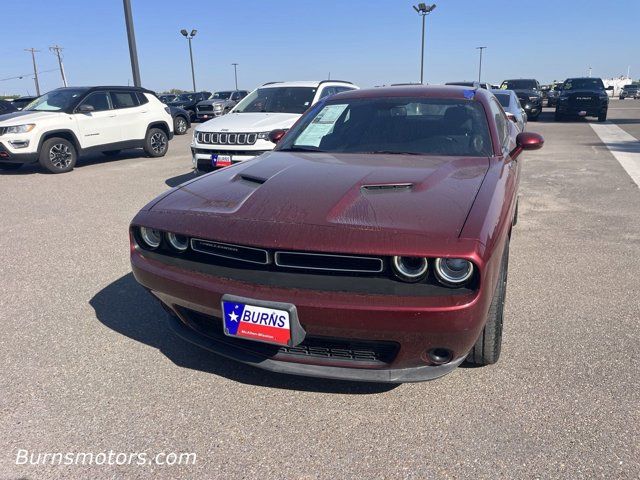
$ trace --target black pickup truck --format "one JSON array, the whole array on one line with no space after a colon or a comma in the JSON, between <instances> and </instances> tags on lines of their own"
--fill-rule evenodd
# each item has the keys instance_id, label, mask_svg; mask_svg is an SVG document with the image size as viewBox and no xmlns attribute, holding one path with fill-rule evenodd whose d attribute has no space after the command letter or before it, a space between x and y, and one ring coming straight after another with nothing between
<instances>
[{"instance_id":1,"label":"black pickup truck","mask_svg":"<svg viewBox=\"0 0 640 480\"><path fill-rule=\"evenodd\" d=\"M609 102L609 98L607 94L607 90L612 90L613 86L605 88L601 78L583 77L569 78L563 83L558 95L555 113L555 120L559 121L569 116L573 116L586 117L586 116L597 117L599 122L606 122Z\"/></svg>"},{"instance_id":2,"label":"black pickup truck","mask_svg":"<svg viewBox=\"0 0 640 480\"><path fill-rule=\"evenodd\" d=\"M528 120L536 121L542 111L543 103L543 97L540 85L538 81L534 79L512 79L510 80L504 80L501 85L501 89L513 90L518 98L527 115Z\"/></svg>"}]
</instances>

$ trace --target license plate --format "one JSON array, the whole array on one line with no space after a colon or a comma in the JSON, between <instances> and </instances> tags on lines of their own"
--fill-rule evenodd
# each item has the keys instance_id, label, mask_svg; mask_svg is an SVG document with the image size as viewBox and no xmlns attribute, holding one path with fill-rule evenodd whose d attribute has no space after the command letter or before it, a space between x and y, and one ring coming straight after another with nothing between
<instances>
[{"instance_id":1,"label":"license plate","mask_svg":"<svg viewBox=\"0 0 640 480\"><path fill-rule=\"evenodd\" d=\"M230 166L232 163L232 159L231 155L223 155L213 154L211 158L212 162L212 166L217 167L221 167Z\"/></svg>"},{"instance_id":2,"label":"license plate","mask_svg":"<svg viewBox=\"0 0 640 480\"><path fill-rule=\"evenodd\" d=\"M249 299L225 294L222 298L223 328L227 336L240 338L277 345L294 346L302 342L305 333L298 321L296 307L292 304Z\"/></svg>"}]
</instances>

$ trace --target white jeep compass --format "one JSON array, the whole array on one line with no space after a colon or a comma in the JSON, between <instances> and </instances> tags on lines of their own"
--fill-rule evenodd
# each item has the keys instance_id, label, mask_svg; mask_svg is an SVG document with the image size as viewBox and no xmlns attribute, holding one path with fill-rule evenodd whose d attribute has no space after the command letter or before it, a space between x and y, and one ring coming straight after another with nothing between
<instances>
[{"instance_id":1,"label":"white jeep compass","mask_svg":"<svg viewBox=\"0 0 640 480\"><path fill-rule=\"evenodd\" d=\"M289 130L305 111L321 99L337 93L358 88L350 82L327 80L321 81L274 82L262 85L247 96L234 107L229 114L208 121L196 127L191 147L193 165L195 172L206 172L238 162L250 159L274 148L275 144L270 141L268 135L274 129Z\"/></svg>"},{"instance_id":2,"label":"white jeep compass","mask_svg":"<svg viewBox=\"0 0 640 480\"><path fill-rule=\"evenodd\" d=\"M168 149L168 143L173 135L173 122L169 109L149 90L132 87L72 87L56 89L34 100L21 111L0 116L0 170L18 169L22 164L38 162L46 170L52 173L64 173L73 169L79 155L97 151L109 155L115 155L123 149L143 148L146 154L152 157L163 157Z\"/></svg>"}]
</instances>

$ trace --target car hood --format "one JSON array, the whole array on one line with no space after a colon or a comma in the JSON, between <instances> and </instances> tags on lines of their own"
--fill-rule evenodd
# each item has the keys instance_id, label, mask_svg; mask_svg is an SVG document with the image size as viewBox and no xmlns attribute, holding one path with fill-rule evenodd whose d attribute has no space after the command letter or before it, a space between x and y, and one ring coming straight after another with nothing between
<instances>
[{"instance_id":1,"label":"car hood","mask_svg":"<svg viewBox=\"0 0 640 480\"><path fill-rule=\"evenodd\" d=\"M542 96L540 92L535 90L529 89L513 89L513 90L517 95L536 96Z\"/></svg>"},{"instance_id":2,"label":"car hood","mask_svg":"<svg viewBox=\"0 0 640 480\"><path fill-rule=\"evenodd\" d=\"M220 104L224 104L228 101L227 100L219 99L211 99L209 100L205 100L198 102L197 106L198 105L209 105Z\"/></svg>"},{"instance_id":3,"label":"car hood","mask_svg":"<svg viewBox=\"0 0 640 480\"><path fill-rule=\"evenodd\" d=\"M62 112L49 112L27 111L19 111L6 114L0 116L0 126L7 126L39 121L44 120L49 120L60 115L68 115Z\"/></svg>"},{"instance_id":4,"label":"car hood","mask_svg":"<svg viewBox=\"0 0 640 480\"><path fill-rule=\"evenodd\" d=\"M235 244L314 251L390 254L390 251L405 254L421 252L432 241L455 243L489 166L489 159L485 157L438 157L432 156L286 153L274 151L252 160L210 174L180 186L171 193L160 198L139 220L152 227Z\"/></svg>"},{"instance_id":5,"label":"car hood","mask_svg":"<svg viewBox=\"0 0 640 480\"><path fill-rule=\"evenodd\" d=\"M264 132L276 129L288 129L300 118L301 114L277 113L233 113L210 120L197 127L197 131L214 132L224 131L235 132Z\"/></svg>"}]
</instances>

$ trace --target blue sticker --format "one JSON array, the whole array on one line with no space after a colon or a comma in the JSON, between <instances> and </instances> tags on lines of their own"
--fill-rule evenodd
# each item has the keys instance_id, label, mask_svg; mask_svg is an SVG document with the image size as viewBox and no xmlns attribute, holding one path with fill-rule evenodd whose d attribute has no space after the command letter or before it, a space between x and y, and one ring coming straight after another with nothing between
<instances>
[{"instance_id":1,"label":"blue sticker","mask_svg":"<svg viewBox=\"0 0 640 480\"><path fill-rule=\"evenodd\" d=\"M243 314L245 308L244 304L232 302L223 302L223 308L224 322L228 332L231 335L236 335L239 325L239 321Z\"/></svg>"},{"instance_id":2,"label":"blue sticker","mask_svg":"<svg viewBox=\"0 0 640 480\"><path fill-rule=\"evenodd\" d=\"M463 94L466 99L473 99L475 95L475 90L464 90Z\"/></svg>"}]
</instances>

